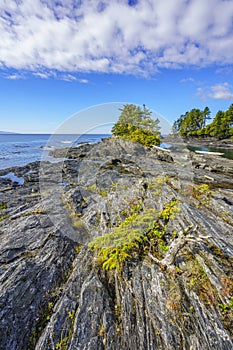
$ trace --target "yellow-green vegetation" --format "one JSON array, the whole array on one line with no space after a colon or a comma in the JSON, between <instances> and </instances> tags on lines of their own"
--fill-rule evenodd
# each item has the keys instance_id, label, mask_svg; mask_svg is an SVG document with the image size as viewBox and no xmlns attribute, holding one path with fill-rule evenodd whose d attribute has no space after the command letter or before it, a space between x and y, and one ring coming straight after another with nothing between
<instances>
[{"instance_id":1,"label":"yellow-green vegetation","mask_svg":"<svg viewBox=\"0 0 233 350\"><path fill-rule=\"evenodd\" d=\"M226 303L219 303L218 305L222 314L222 317L223 323L226 329L228 329L230 333L233 333L232 325L233 313L233 280L226 276L224 276L221 280L222 289L221 292L222 295L228 298L229 301ZM232 263L231 266L232 268Z\"/></svg>"},{"instance_id":2,"label":"yellow-green vegetation","mask_svg":"<svg viewBox=\"0 0 233 350\"><path fill-rule=\"evenodd\" d=\"M226 313L227 312L231 310L233 310L233 295L230 299L230 301L226 304L221 304L220 302L219 306L222 312Z\"/></svg>"},{"instance_id":3,"label":"yellow-green vegetation","mask_svg":"<svg viewBox=\"0 0 233 350\"><path fill-rule=\"evenodd\" d=\"M68 314L69 318L72 320L74 320L75 314L75 310L71 310L73 311L69 311Z\"/></svg>"},{"instance_id":4,"label":"yellow-green vegetation","mask_svg":"<svg viewBox=\"0 0 233 350\"><path fill-rule=\"evenodd\" d=\"M72 336L73 332L75 316L75 310L73 310L68 312L68 316L71 321L71 325L70 327L69 334L60 340L60 341L56 343L55 348L57 350L63 350L67 349L67 343Z\"/></svg>"},{"instance_id":5,"label":"yellow-green vegetation","mask_svg":"<svg viewBox=\"0 0 233 350\"><path fill-rule=\"evenodd\" d=\"M78 213L75 213L70 204L67 204L66 206L69 211L69 216L72 222L72 226L77 229L82 227L83 225L83 224L80 218L81 214L82 213L76 212Z\"/></svg>"},{"instance_id":6,"label":"yellow-green vegetation","mask_svg":"<svg viewBox=\"0 0 233 350\"><path fill-rule=\"evenodd\" d=\"M215 288L212 284L205 271L201 265L192 255L189 261L187 261L187 267L188 275L187 273L188 280L186 283L188 287L194 291L198 296L200 300L202 300L207 307L214 304L217 304L220 299L219 299L217 290Z\"/></svg>"},{"instance_id":7,"label":"yellow-green vegetation","mask_svg":"<svg viewBox=\"0 0 233 350\"><path fill-rule=\"evenodd\" d=\"M155 196L161 196L162 194L162 189L165 184L168 184L169 180L169 176L161 177L160 176L155 179L149 182L148 186L148 190L150 190L153 194Z\"/></svg>"},{"instance_id":8,"label":"yellow-green vegetation","mask_svg":"<svg viewBox=\"0 0 233 350\"><path fill-rule=\"evenodd\" d=\"M4 200L3 202L0 202L0 210L8 209L7 208L7 204Z\"/></svg>"},{"instance_id":9,"label":"yellow-green vegetation","mask_svg":"<svg viewBox=\"0 0 233 350\"><path fill-rule=\"evenodd\" d=\"M140 213L143 209L143 198L139 197L136 197L136 198L130 201L128 207L128 211L129 215L136 214Z\"/></svg>"},{"instance_id":10,"label":"yellow-green vegetation","mask_svg":"<svg viewBox=\"0 0 233 350\"><path fill-rule=\"evenodd\" d=\"M72 225L75 229L79 229L83 227L84 226L82 220L81 222L81 218L80 220L77 215L77 217L73 217L72 215L70 216L72 221Z\"/></svg>"},{"instance_id":11,"label":"yellow-green vegetation","mask_svg":"<svg viewBox=\"0 0 233 350\"><path fill-rule=\"evenodd\" d=\"M131 211L136 212L134 213L138 213L142 210L143 206L143 202L142 199L137 199L139 200L135 203L132 203L131 206Z\"/></svg>"},{"instance_id":12,"label":"yellow-green vegetation","mask_svg":"<svg viewBox=\"0 0 233 350\"><path fill-rule=\"evenodd\" d=\"M39 333L40 335L42 331L50 319L53 313L54 303L54 302L49 301L45 309L38 320L36 325L36 329L34 329L31 331L31 335L29 341L28 348L27 348L28 350L35 349L36 343L39 337Z\"/></svg>"},{"instance_id":13,"label":"yellow-green vegetation","mask_svg":"<svg viewBox=\"0 0 233 350\"><path fill-rule=\"evenodd\" d=\"M104 336L106 332L105 326L103 325L100 326L99 334L101 337L105 337Z\"/></svg>"},{"instance_id":14,"label":"yellow-green vegetation","mask_svg":"<svg viewBox=\"0 0 233 350\"><path fill-rule=\"evenodd\" d=\"M143 210L143 198L141 197L137 197L131 200L130 200L127 206L124 210L121 211L121 214L126 218L132 215L132 214L139 213Z\"/></svg>"},{"instance_id":15,"label":"yellow-green vegetation","mask_svg":"<svg viewBox=\"0 0 233 350\"><path fill-rule=\"evenodd\" d=\"M192 197L198 200L199 202L198 206L202 206L207 205L210 201L211 197L213 196L214 192L210 187L208 184L201 184L198 186L194 186L191 188L192 192Z\"/></svg>"},{"instance_id":16,"label":"yellow-green vegetation","mask_svg":"<svg viewBox=\"0 0 233 350\"><path fill-rule=\"evenodd\" d=\"M179 202L179 199L177 198L175 198L170 201L170 202L165 204L164 209L160 212L159 216L161 220L162 218L166 224L170 219L174 219L176 213L180 212L180 208L176 206Z\"/></svg>"},{"instance_id":17,"label":"yellow-green vegetation","mask_svg":"<svg viewBox=\"0 0 233 350\"><path fill-rule=\"evenodd\" d=\"M119 185L119 182L115 182L117 183L112 183L111 187L110 188L111 191L116 191Z\"/></svg>"},{"instance_id":18,"label":"yellow-green vegetation","mask_svg":"<svg viewBox=\"0 0 233 350\"><path fill-rule=\"evenodd\" d=\"M39 215L37 214L46 214L46 211L45 211L41 209L35 209L35 210L23 213L22 216Z\"/></svg>"},{"instance_id":19,"label":"yellow-green vegetation","mask_svg":"<svg viewBox=\"0 0 233 350\"><path fill-rule=\"evenodd\" d=\"M103 197L107 197L107 191L105 190L101 190L99 189L98 191L99 195Z\"/></svg>"},{"instance_id":20,"label":"yellow-green vegetation","mask_svg":"<svg viewBox=\"0 0 233 350\"><path fill-rule=\"evenodd\" d=\"M128 132L130 133L123 136L121 137L131 141L140 143L148 147L155 145L157 145L160 143L160 139L159 136L154 135L153 133L148 130L138 129Z\"/></svg>"},{"instance_id":21,"label":"yellow-green vegetation","mask_svg":"<svg viewBox=\"0 0 233 350\"><path fill-rule=\"evenodd\" d=\"M232 213L229 211L223 210L221 211L222 210L218 211L218 213L221 217L223 221L224 221L228 224L232 226L233 226L233 222Z\"/></svg>"},{"instance_id":22,"label":"yellow-green vegetation","mask_svg":"<svg viewBox=\"0 0 233 350\"><path fill-rule=\"evenodd\" d=\"M151 118L152 113L144 104L142 108L133 104L126 104L121 110L120 108L121 114L117 122L112 129L112 134L121 138L130 140L134 142L138 142L144 145L149 147L160 143L159 122L158 117L156 120Z\"/></svg>"},{"instance_id":23,"label":"yellow-green vegetation","mask_svg":"<svg viewBox=\"0 0 233 350\"><path fill-rule=\"evenodd\" d=\"M181 303L182 296L182 292L179 286L179 284L174 277L175 276L170 276L169 283L169 288L166 303L166 307L171 310L176 312L180 312L182 304Z\"/></svg>"},{"instance_id":24,"label":"yellow-green vegetation","mask_svg":"<svg viewBox=\"0 0 233 350\"><path fill-rule=\"evenodd\" d=\"M85 187L85 190L93 192L94 191L97 189L97 185L95 184L88 186Z\"/></svg>"},{"instance_id":25,"label":"yellow-green vegetation","mask_svg":"<svg viewBox=\"0 0 233 350\"><path fill-rule=\"evenodd\" d=\"M57 350L66 350L67 348L67 343L69 339L68 335L67 337L62 338L60 341L56 343L55 348Z\"/></svg>"},{"instance_id":26,"label":"yellow-green vegetation","mask_svg":"<svg viewBox=\"0 0 233 350\"><path fill-rule=\"evenodd\" d=\"M1 201L3 202L0 202L0 212L6 209L7 209L7 203L5 201ZM10 217L9 216L8 214L4 214L4 213L5 212L1 213L0 220L0 222Z\"/></svg>"},{"instance_id":27,"label":"yellow-green vegetation","mask_svg":"<svg viewBox=\"0 0 233 350\"><path fill-rule=\"evenodd\" d=\"M82 214L79 212L75 212L75 211L72 205L71 199L64 196L63 195L62 201L64 206L68 211L70 219L72 223L72 225L75 229L79 229L84 226L80 218Z\"/></svg>"},{"instance_id":28,"label":"yellow-green vegetation","mask_svg":"<svg viewBox=\"0 0 233 350\"><path fill-rule=\"evenodd\" d=\"M10 218L10 216L8 215L4 215L0 217L0 222L6 219Z\"/></svg>"},{"instance_id":29,"label":"yellow-green vegetation","mask_svg":"<svg viewBox=\"0 0 233 350\"><path fill-rule=\"evenodd\" d=\"M154 208L146 209L141 212L136 212L128 217L117 227L110 233L96 238L91 242L89 244L89 248L97 252L98 262L104 269L109 270L116 269L121 270L126 261L135 257L139 258L145 256L148 251L156 252L160 256L164 254L168 249L167 243L164 237L167 232L167 224L169 220L174 218L175 214L179 211L178 206L179 200L175 198L164 205L164 208L158 213Z\"/></svg>"}]
</instances>

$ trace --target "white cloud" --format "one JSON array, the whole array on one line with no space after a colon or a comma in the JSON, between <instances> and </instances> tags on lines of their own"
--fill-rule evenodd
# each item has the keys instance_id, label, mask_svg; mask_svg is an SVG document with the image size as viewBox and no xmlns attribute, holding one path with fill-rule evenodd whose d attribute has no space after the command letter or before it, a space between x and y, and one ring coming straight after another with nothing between
<instances>
[{"instance_id":1,"label":"white cloud","mask_svg":"<svg viewBox=\"0 0 233 350\"><path fill-rule=\"evenodd\" d=\"M233 1L217 0L208 1L198 0L169 0L169 7L165 0L138 0L134 6L129 6L126 0L99 1L95 0L84 1L66 0L25 0L20 2L16 0L2 0L0 12L0 68L12 68L18 70L29 70L40 74L41 70L51 71L55 70L69 73L76 72L110 72L134 74L152 74L160 68L179 68L187 65L206 66L213 64L226 65L233 63Z\"/></svg>"},{"instance_id":2,"label":"white cloud","mask_svg":"<svg viewBox=\"0 0 233 350\"><path fill-rule=\"evenodd\" d=\"M232 87L229 83L225 82L224 83L213 85L211 88L211 92L208 96L214 99L223 100L233 100L233 91Z\"/></svg>"},{"instance_id":3,"label":"white cloud","mask_svg":"<svg viewBox=\"0 0 233 350\"><path fill-rule=\"evenodd\" d=\"M50 74L46 73L37 72L33 73L34 76L42 79L46 79L50 78Z\"/></svg>"},{"instance_id":4,"label":"white cloud","mask_svg":"<svg viewBox=\"0 0 233 350\"><path fill-rule=\"evenodd\" d=\"M76 81L82 84L88 84L89 82L89 80L85 79L78 79L75 75L71 74L61 74L57 73L55 77L56 77L60 80L66 81L68 82L72 82Z\"/></svg>"},{"instance_id":5,"label":"white cloud","mask_svg":"<svg viewBox=\"0 0 233 350\"><path fill-rule=\"evenodd\" d=\"M89 82L89 80L85 79L78 79L79 82L83 84L88 84Z\"/></svg>"},{"instance_id":6,"label":"white cloud","mask_svg":"<svg viewBox=\"0 0 233 350\"><path fill-rule=\"evenodd\" d=\"M16 74L5 75L4 77L7 79L12 80L24 79L25 77L25 75L24 74L20 74L16 73Z\"/></svg>"},{"instance_id":7,"label":"white cloud","mask_svg":"<svg viewBox=\"0 0 233 350\"><path fill-rule=\"evenodd\" d=\"M198 87L196 91L196 95L203 100L206 101L210 98L212 99L219 100L233 100L233 86L231 85L227 82L222 82L224 83L218 83L208 87L207 86L203 87Z\"/></svg>"},{"instance_id":8,"label":"white cloud","mask_svg":"<svg viewBox=\"0 0 233 350\"><path fill-rule=\"evenodd\" d=\"M189 78L184 78L179 81L182 83L194 83L195 81L195 79L191 77L187 77Z\"/></svg>"},{"instance_id":9,"label":"white cloud","mask_svg":"<svg viewBox=\"0 0 233 350\"><path fill-rule=\"evenodd\" d=\"M78 78L76 75L68 73L51 71L45 71L39 72L41 71L35 72L31 72L20 71L22 72L18 72L9 74L4 73L1 75L2 77L10 80L14 80L25 79L30 75L37 78L43 79L47 79L51 78L59 80L61 80L69 82L73 82L75 81L82 84L88 84L91 82L87 79L83 78Z\"/></svg>"},{"instance_id":10,"label":"white cloud","mask_svg":"<svg viewBox=\"0 0 233 350\"><path fill-rule=\"evenodd\" d=\"M59 76L59 79L64 81L73 82L71 81L76 81L78 80L77 77L73 76L75 75L69 74L63 74Z\"/></svg>"}]
</instances>

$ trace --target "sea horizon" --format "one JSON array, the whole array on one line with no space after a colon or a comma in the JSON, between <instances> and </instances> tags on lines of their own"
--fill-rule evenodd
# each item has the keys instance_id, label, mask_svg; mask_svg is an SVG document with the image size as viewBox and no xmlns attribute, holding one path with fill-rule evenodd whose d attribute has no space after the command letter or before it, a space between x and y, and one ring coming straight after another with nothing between
<instances>
[{"instance_id":1,"label":"sea horizon","mask_svg":"<svg viewBox=\"0 0 233 350\"><path fill-rule=\"evenodd\" d=\"M0 169L6 169L11 167L20 166L24 166L32 162L39 161L46 155L47 157L50 150L54 148L66 147L75 146L80 143L86 142L89 143L95 143L100 142L102 138L112 136L109 134L19 134L14 133L10 134L0 134ZM51 161L53 160L51 156Z\"/></svg>"}]
</instances>

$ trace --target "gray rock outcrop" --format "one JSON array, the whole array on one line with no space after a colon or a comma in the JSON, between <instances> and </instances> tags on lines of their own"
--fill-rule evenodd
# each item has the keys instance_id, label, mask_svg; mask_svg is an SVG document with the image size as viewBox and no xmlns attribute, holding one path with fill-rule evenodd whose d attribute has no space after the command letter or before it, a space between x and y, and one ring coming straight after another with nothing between
<instances>
[{"instance_id":1,"label":"gray rock outcrop","mask_svg":"<svg viewBox=\"0 0 233 350\"><path fill-rule=\"evenodd\" d=\"M0 349L5 350L35 349L40 350L68 349L91 350L136 350L141 349L229 350L233 349L233 287L232 274L233 248L232 227L233 223L232 210L233 204L232 161L218 160L222 165L208 158L193 156L186 150L163 155L162 151L118 139L109 139L95 145L88 145L75 149L54 151L58 157L66 157L57 163L33 163L25 167L8 169L0 174L5 175L11 171L25 180L23 185L14 184L5 178L0 178L1 193L0 202L0 260ZM110 235L120 227L125 227L129 235L130 229L127 223L132 217L141 222L136 228L144 238L131 253L131 257L125 260L121 269L106 270L98 260L97 251L89 249L88 243L100 236ZM176 201L178 209L174 215L167 213ZM149 236L152 228L157 230L154 236ZM164 230L163 238L158 235L158 230Z\"/></svg>"}]
</instances>

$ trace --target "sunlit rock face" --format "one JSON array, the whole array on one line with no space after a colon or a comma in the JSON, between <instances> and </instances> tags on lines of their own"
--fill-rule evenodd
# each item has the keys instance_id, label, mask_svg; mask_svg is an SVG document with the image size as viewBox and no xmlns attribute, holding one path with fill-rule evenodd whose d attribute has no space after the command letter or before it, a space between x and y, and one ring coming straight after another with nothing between
<instances>
[{"instance_id":1,"label":"sunlit rock face","mask_svg":"<svg viewBox=\"0 0 233 350\"><path fill-rule=\"evenodd\" d=\"M1 226L0 257L1 261L0 270L0 349L8 350L29 349L87 349L125 349L158 349L229 350L233 348L232 325L233 291L232 272L233 250L232 227L233 187L232 176L233 162L218 158L194 156L186 150L169 152L154 148L146 148L140 145L117 139L109 139L95 145L86 145L80 148L58 151L57 156L66 158L63 162L43 164L34 163L25 167L3 170L2 175L12 172L24 180L23 184L13 183L10 179L0 178L1 193L0 204ZM108 256L104 259L98 250L89 248L96 237L103 236L103 249L107 243L106 235L111 235L110 248L126 249L123 242L115 240L123 232L130 241L129 257L116 268L103 268L109 266ZM132 233L139 236L140 240L134 240Z\"/></svg>"}]
</instances>

